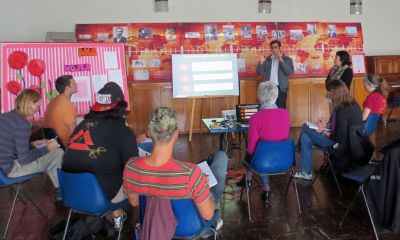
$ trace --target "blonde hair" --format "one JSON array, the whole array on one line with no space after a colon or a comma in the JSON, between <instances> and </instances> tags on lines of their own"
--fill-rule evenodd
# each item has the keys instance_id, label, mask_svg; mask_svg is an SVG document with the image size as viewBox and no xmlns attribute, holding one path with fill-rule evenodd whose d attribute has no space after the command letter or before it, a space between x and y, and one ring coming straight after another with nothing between
<instances>
[{"instance_id":1,"label":"blonde hair","mask_svg":"<svg viewBox=\"0 0 400 240\"><path fill-rule=\"evenodd\" d=\"M33 102L35 103L40 100L41 96L40 95L37 91L30 89L25 89L18 95L15 101L15 110L24 116L32 116L36 113L30 108L30 103Z\"/></svg>"}]
</instances>

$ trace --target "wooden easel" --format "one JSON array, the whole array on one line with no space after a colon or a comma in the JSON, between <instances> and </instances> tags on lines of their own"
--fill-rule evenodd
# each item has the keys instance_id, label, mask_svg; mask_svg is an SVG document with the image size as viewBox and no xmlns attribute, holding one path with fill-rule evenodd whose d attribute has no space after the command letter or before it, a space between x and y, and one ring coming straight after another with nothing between
<instances>
[{"instance_id":1,"label":"wooden easel","mask_svg":"<svg viewBox=\"0 0 400 240\"><path fill-rule=\"evenodd\" d=\"M192 101L191 114L190 120L189 137L189 142L191 142L192 138L193 129L194 117L196 103L196 99L213 98L225 98L226 102L226 108L229 109L230 109L229 100L228 98L233 96L227 95L223 95L221 96L207 96L195 97L191 97Z\"/></svg>"}]
</instances>

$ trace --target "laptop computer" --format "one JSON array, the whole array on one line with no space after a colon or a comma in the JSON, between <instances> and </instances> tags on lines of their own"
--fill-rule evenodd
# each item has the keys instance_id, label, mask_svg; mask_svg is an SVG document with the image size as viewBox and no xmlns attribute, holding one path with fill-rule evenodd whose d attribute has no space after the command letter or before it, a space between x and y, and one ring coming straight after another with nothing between
<instances>
[{"instance_id":1,"label":"laptop computer","mask_svg":"<svg viewBox=\"0 0 400 240\"><path fill-rule=\"evenodd\" d=\"M235 106L237 107L236 108L237 122L243 124L248 124L251 116L259 111L260 105L261 104L239 104Z\"/></svg>"}]
</instances>

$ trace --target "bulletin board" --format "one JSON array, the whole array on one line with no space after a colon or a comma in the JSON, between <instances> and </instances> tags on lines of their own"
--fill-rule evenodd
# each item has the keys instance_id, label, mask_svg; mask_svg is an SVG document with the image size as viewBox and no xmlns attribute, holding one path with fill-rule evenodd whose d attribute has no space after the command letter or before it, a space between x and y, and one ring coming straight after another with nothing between
<instances>
[{"instance_id":1,"label":"bulletin board","mask_svg":"<svg viewBox=\"0 0 400 240\"><path fill-rule=\"evenodd\" d=\"M125 46L125 53L127 57L127 75L128 81L141 82L156 82L171 81L172 75L171 54L178 54L237 53L238 59L239 78L243 80L257 77L256 68L260 54L266 56L271 54L269 45L271 41L277 39L282 42L282 52L291 57L294 63L294 76L301 77L325 77L333 65L336 51L345 50L349 52L353 61L353 70L355 74L365 74L365 60L362 28L361 23L311 22L203 22L201 23L130 23L108 24L76 24L76 39L80 42L122 42Z\"/></svg>"},{"instance_id":2,"label":"bulletin board","mask_svg":"<svg viewBox=\"0 0 400 240\"><path fill-rule=\"evenodd\" d=\"M124 46L120 43L105 44L99 43L4 43L0 45L1 67L1 112L4 113L14 109L14 102L17 95L24 89L33 89L37 91L41 94L41 103L39 112L35 116L36 119L43 118L47 106L50 100L58 94L55 88L55 80L62 75L72 75L77 83L78 92L72 96L72 102L76 105L78 115L84 115L89 112L90 107L94 104L97 92L108 82L113 81L120 85L124 93L125 99L129 104L129 97L127 85Z\"/></svg>"}]
</instances>

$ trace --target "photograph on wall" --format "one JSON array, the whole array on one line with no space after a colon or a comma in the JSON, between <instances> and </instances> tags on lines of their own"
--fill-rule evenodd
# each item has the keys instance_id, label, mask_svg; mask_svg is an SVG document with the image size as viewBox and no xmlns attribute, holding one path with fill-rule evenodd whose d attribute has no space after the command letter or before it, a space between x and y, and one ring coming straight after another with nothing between
<instances>
[{"instance_id":1,"label":"photograph on wall","mask_svg":"<svg viewBox=\"0 0 400 240\"><path fill-rule=\"evenodd\" d=\"M286 38L286 34L285 30L272 30L272 39L282 39Z\"/></svg>"},{"instance_id":2,"label":"photograph on wall","mask_svg":"<svg viewBox=\"0 0 400 240\"><path fill-rule=\"evenodd\" d=\"M113 27L113 42L116 43L126 43L128 38L128 27L124 26L115 26L117 27Z\"/></svg>"},{"instance_id":3,"label":"photograph on wall","mask_svg":"<svg viewBox=\"0 0 400 240\"><path fill-rule=\"evenodd\" d=\"M137 59L139 60L133 60L132 63L132 67L137 68L143 68L147 67L147 61L145 60L141 60Z\"/></svg>"},{"instance_id":4,"label":"photograph on wall","mask_svg":"<svg viewBox=\"0 0 400 240\"><path fill-rule=\"evenodd\" d=\"M223 36L224 40L234 40L235 35L234 26L235 25L223 25Z\"/></svg>"},{"instance_id":5,"label":"photograph on wall","mask_svg":"<svg viewBox=\"0 0 400 240\"><path fill-rule=\"evenodd\" d=\"M250 39L252 38L251 25L249 24L245 24L241 25L241 38L244 39Z\"/></svg>"},{"instance_id":6,"label":"photograph on wall","mask_svg":"<svg viewBox=\"0 0 400 240\"><path fill-rule=\"evenodd\" d=\"M313 35L317 34L317 24L307 24L307 34L309 35Z\"/></svg>"},{"instance_id":7,"label":"photograph on wall","mask_svg":"<svg viewBox=\"0 0 400 240\"><path fill-rule=\"evenodd\" d=\"M138 33L139 39L143 39L150 40L154 37L153 36L152 28L139 28Z\"/></svg>"},{"instance_id":8,"label":"photograph on wall","mask_svg":"<svg viewBox=\"0 0 400 240\"><path fill-rule=\"evenodd\" d=\"M184 38L191 39L199 39L201 35L200 34L199 32L185 32L184 36L186 37Z\"/></svg>"},{"instance_id":9,"label":"photograph on wall","mask_svg":"<svg viewBox=\"0 0 400 240\"><path fill-rule=\"evenodd\" d=\"M146 70L140 69L142 70L134 70L134 76L135 80L139 81L148 80L149 80L149 72L150 71Z\"/></svg>"},{"instance_id":10,"label":"photograph on wall","mask_svg":"<svg viewBox=\"0 0 400 240\"><path fill-rule=\"evenodd\" d=\"M346 26L345 29L346 35L349 36L353 37L357 36L357 27L355 26Z\"/></svg>"},{"instance_id":11,"label":"photograph on wall","mask_svg":"<svg viewBox=\"0 0 400 240\"><path fill-rule=\"evenodd\" d=\"M328 37L333 38L335 38L337 35L336 29L336 25L331 24L329 25L328 26L328 31L327 33Z\"/></svg>"},{"instance_id":12,"label":"photograph on wall","mask_svg":"<svg viewBox=\"0 0 400 240\"><path fill-rule=\"evenodd\" d=\"M218 40L218 36L217 25L215 24L206 24L205 26L204 24L204 28L205 38L207 40Z\"/></svg>"},{"instance_id":13,"label":"photograph on wall","mask_svg":"<svg viewBox=\"0 0 400 240\"><path fill-rule=\"evenodd\" d=\"M165 36L167 41L177 41L177 32L176 28L172 27L168 27L167 29L166 27Z\"/></svg>"},{"instance_id":14,"label":"photograph on wall","mask_svg":"<svg viewBox=\"0 0 400 240\"><path fill-rule=\"evenodd\" d=\"M291 30L289 31L290 35L290 39L292 40L296 40L297 41L302 40L303 37L302 30Z\"/></svg>"},{"instance_id":15,"label":"photograph on wall","mask_svg":"<svg viewBox=\"0 0 400 240\"><path fill-rule=\"evenodd\" d=\"M256 28L257 39L260 40L266 40L267 38L267 26L259 25L257 25Z\"/></svg>"}]
</instances>

